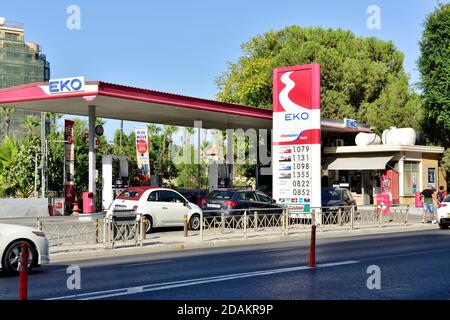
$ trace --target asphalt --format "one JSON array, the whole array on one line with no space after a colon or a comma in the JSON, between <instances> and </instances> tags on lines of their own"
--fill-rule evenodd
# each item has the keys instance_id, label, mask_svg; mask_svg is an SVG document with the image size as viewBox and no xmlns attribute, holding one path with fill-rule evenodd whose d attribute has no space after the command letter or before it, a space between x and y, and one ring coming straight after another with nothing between
<instances>
[{"instance_id":1,"label":"asphalt","mask_svg":"<svg viewBox=\"0 0 450 320\"><path fill-rule=\"evenodd\" d=\"M419 299L450 300L450 231L437 230L391 234L358 236L341 238L319 239L317 243L317 268L307 268L309 248L308 242L303 240L262 244L247 246L212 248L86 260L73 261L49 265L32 271L29 278L29 299L97 299L208 300L212 299L251 300L365 299ZM0 299L15 299L17 295L18 278L0 275ZM81 271L81 290L69 290L66 283L69 276L66 272L68 265L78 265ZM381 289L368 290L368 267L374 265L380 268Z\"/></svg>"}]
</instances>

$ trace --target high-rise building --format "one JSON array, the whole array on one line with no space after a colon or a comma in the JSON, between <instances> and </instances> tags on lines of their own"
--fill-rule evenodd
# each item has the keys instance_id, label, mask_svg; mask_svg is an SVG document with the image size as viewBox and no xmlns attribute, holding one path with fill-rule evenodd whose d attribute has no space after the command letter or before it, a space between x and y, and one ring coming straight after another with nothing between
<instances>
[{"instance_id":1,"label":"high-rise building","mask_svg":"<svg viewBox=\"0 0 450 320\"><path fill-rule=\"evenodd\" d=\"M46 56L41 53L41 49L39 45L34 43L25 42L23 24L14 22L6 21L6 19L0 17L0 88L15 86L23 84L35 82L48 81L50 77L50 63L46 60ZM1 123L0 130L0 138L4 137L7 129L9 128L9 135L18 138L23 137L26 133L22 125L25 118L30 115L35 116L40 120L41 112L36 112L16 109L9 117L10 121L8 126L5 120L5 114L0 114L0 119Z\"/></svg>"}]
</instances>

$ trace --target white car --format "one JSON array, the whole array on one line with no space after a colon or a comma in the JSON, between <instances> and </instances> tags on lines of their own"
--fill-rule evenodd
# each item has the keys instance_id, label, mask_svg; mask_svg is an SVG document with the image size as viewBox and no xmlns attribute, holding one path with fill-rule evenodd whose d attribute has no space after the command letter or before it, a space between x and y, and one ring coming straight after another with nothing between
<instances>
[{"instance_id":1,"label":"white car","mask_svg":"<svg viewBox=\"0 0 450 320\"><path fill-rule=\"evenodd\" d=\"M48 240L43 232L33 228L29 227L5 224L0 224L0 269L7 273L16 273L18 269L19 259L22 243L27 243L29 246L29 271L31 268L50 263L49 262L49 245Z\"/></svg>"},{"instance_id":2,"label":"white car","mask_svg":"<svg viewBox=\"0 0 450 320\"><path fill-rule=\"evenodd\" d=\"M437 220L441 229L447 229L450 225L450 195L449 195L438 205L437 214Z\"/></svg>"},{"instance_id":3,"label":"white car","mask_svg":"<svg viewBox=\"0 0 450 320\"><path fill-rule=\"evenodd\" d=\"M131 187L124 190L112 203L106 213L107 218L113 215L113 211L128 210L134 210L139 215L145 216L147 220L146 232L150 233L153 228L162 227L176 227L184 225L184 215L187 215L188 221L188 225L191 230L198 230L200 227L200 223L202 215L202 209L195 204L189 202L186 198L176 191L170 189L155 187L147 187L142 186L138 187Z\"/></svg>"}]
</instances>

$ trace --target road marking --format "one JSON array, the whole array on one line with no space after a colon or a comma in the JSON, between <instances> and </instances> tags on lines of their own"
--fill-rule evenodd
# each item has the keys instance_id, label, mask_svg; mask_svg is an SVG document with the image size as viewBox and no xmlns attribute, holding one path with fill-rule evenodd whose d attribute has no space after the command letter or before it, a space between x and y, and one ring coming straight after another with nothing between
<instances>
[{"instance_id":1,"label":"road marking","mask_svg":"<svg viewBox=\"0 0 450 320\"><path fill-rule=\"evenodd\" d=\"M358 261L346 261L342 262L328 263L322 264L318 264L317 267L320 268L324 268L328 267L339 266L353 264L358 263Z\"/></svg>"},{"instance_id":2,"label":"road marking","mask_svg":"<svg viewBox=\"0 0 450 320\"><path fill-rule=\"evenodd\" d=\"M268 253L274 252L287 251L296 249L294 248L283 248L281 249L275 249L260 251L262 253Z\"/></svg>"},{"instance_id":3,"label":"road marking","mask_svg":"<svg viewBox=\"0 0 450 320\"><path fill-rule=\"evenodd\" d=\"M77 300L88 300L101 299L146 292L156 291L190 286L218 282L269 275L300 271L346 265L359 263L359 261L343 261L345 262L327 263L317 265L317 268L312 268L305 266L293 267L259 271L242 273L219 276L184 280L146 285L141 286L117 289L94 292L50 298L45 300L62 300L66 299Z\"/></svg>"},{"instance_id":4,"label":"road marking","mask_svg":"<svg viewBox=\"0 0 450 320\"><path fill-rule=\"evenodd\" d=\"M360 260L367 261L378 260L382 259L382 260L386 259L402 257L420 255L427 254L431 254L445 252L450 251L450 248L443 248L445 249L427 250L415 252L404 253L389 255L373 257L365 258L360 259Z\"/></svg>"},{"instance_id":5,"label":"road marking","mask_svg":"<svg viewBox=\"0 0 450 320\"><path fill-rule=\"evenodd\" d=\"M130 267L146 265L150 265L164 263L171 262L175 260L163 260L161 261L156 261L144 262L140 263L128 264L124 265L124 267Z\"/></svg>"}]
</instances>

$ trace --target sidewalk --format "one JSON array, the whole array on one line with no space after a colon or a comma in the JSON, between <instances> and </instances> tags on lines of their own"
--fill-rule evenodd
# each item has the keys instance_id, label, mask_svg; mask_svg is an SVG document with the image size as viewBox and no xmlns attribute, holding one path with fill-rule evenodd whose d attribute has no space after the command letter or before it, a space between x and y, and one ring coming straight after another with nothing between
<instances>
[{"instance_id":1,"label":"sidewalk","mask_svg":"<svg viewBox=\"0 0 450 320\"><path fill-rule=\"evenodd\" d=\"M282 235L282 232L274 230L254 232L249 231L246 240L242 232L237 232L220 234L208 234L204 241L200 240L199 232L190 231L188 239L183 237L183 231L171 232L162 232L148 235L142 247L136 247L133 242L118 242L115 249L105 249L103 244L87 244L55 246L50 247L50 258L52 263L56 263L74 260L103 258L151 253L219 247L246 245L262 243L299 240L306 240L310 238L310 228L291 229L288 235ZM438 229L437 225L413 222L406 225L393 225L380 227L376 225L367 226L363 226L353 230L346 229L334 230L322 230L318 227L317 236L318 240L322 239L354 236L384 234L403 232L409 232L425 230L434 230Z\"/></svg>"}]
</instances>

